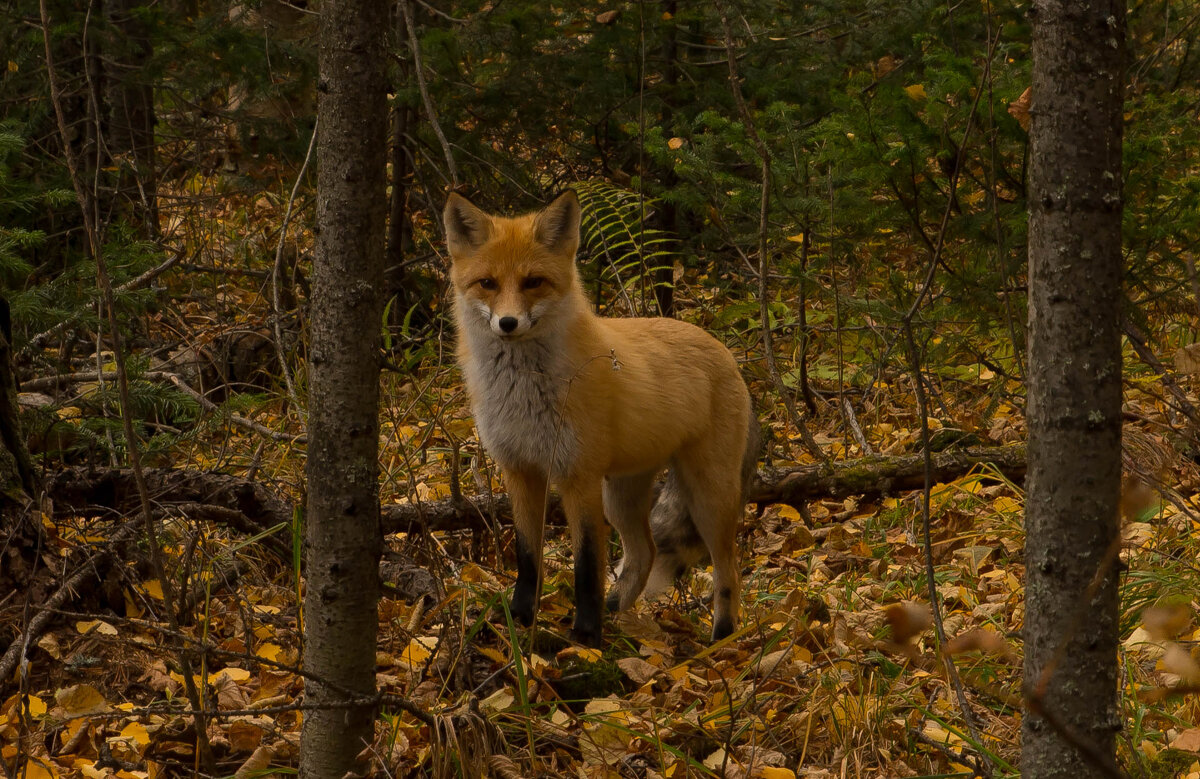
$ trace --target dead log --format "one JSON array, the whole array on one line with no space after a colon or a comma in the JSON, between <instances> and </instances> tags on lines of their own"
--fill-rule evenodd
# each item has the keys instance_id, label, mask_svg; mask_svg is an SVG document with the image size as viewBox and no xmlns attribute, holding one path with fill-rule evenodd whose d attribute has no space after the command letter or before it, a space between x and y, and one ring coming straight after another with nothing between
<instances>
[{"instance_id":1,"label":"dead log","mask_svg":"<svg viewBox=\"0 0 1200 779\"><path fill-rule=\"evenodd\" d=\"M798 506L817 499L841 499L855 494L871 498L923 488L925 478L922 454L870 457L826 466L818 465L761 470L752 483L746 501L761 505L780 503ZM154 501L158 507L200 505L231 510L247 521L237 529L256 532L278 526L291 527L293 505L264 484L227 474L189 470L146 469L146 478ZM486 529L512 517L507 495L489 496L381 506L383 533ZM45 489L60 512L128 514L136 510L137 497L130 470L70 468L48 476ZM1001 478L1020 483L1025 475L1025 449L1023 445L938 453L933 456L932 483L948 482L984 467ZM561 508L555 495L548 514L551 522L562 523ZM208 510L203 518L219 520L228 515Z\"/></svg>"},{"instance_id":2,"label":"dead log","mask_svg":"<svg viewBox=\"0 0 1200 779\"><path fill-rule=\"evenodd\" d=\"M924 456L920 454L893 456L874 456L823 466L800 466L783 469L762 469L748 492L747 502L760 504L781 503L797 506L816 499L839 499L855 495L871 498L922 489L925 482ZM1003 478L1016 483L1024 482L1026 466L1025 445L940 452L932 455L931 484L950 482L966 475L975 469L990 466L989 470Z\"/></svg>"}]
</instances>

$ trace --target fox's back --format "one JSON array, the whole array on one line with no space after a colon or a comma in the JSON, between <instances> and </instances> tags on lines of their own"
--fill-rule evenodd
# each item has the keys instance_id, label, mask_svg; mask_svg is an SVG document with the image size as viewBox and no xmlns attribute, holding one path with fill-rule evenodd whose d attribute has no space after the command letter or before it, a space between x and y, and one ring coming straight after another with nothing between
<instances>
[{"instance_id":1,"label":"fox's back","mask_svg":"<svg viewBox=\"0 0 1200 779\"><path fill-rule=\"evenodd\" d=\"M589 441L603 449L595 455L605 455L609 473L629 472L664 465L681 448L699 439L716 435L730 440L734 446L743 437L741 428L750 406L749 395L734 357L724 345L702 329L678 320L663 318L591 318L577 339L564 345L573 353L567 362L575 365L578 375L567 399L568 420L575 420L580 445L586 452Z\"/></svg>"}]
</instances>

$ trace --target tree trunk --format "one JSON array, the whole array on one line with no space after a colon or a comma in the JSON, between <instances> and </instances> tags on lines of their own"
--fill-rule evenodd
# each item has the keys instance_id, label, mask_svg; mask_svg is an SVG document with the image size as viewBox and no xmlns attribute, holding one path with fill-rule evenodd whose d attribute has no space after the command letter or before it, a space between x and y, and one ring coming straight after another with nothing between
<instances>
[{"instance_id":1,"label":"tree trunk","mask_svg":"<svg viewBox=\"0 0 1200 779\"><path fill-rule=\"evenodd\" d=\"M309 363L310 408L307 471L306 585L304 603L304 669L322 681L306 679L306 703L332 706L306 713L302 734L301 776L334 779L367 770L357 758L373 741L379 557L381 552L378 488L378 386L382 279L386 206L385 177L387 113L385 80L387 0L333 0L322 5L320 37L317 240L313 277L311 340Z\"/></svg>"},{"instance_id":2,"label":"tree trunk","mask_svg":"<svg viewBox=\"0 0 1200 779\"><path fill-rule=\"evenodd\" d=\"M660 51L662 59L661 70L663 105L659 125L664 128L671 128L676 99L679 70L675 15L677 11L677 0L661 0L662 20L657 28L661 31ZM674 267L670 257L659 260L666 263L654 271L654 290L659 316L674 317ZM679 214L675 204L665 199L660 205L659 220L662 229L668 233L673 240L678 240L680 235ZM669 190L678 184L678 179L672 166L664 166L660 173L660 180L664 189Z\"/></svg>"},{"instance_id":3,"label":"tree trunk","mask_svg":"<svg viewBox=\"0 0 1200 779\"><path fill-rule=\"evenodd\" d=\"M1117 692L1118 597L1117 552L1121 425L1121 362L1119 316L1122 271L1121 252L1122 108L1125 5L1117 0L1095 2L1036 0L1033 9L1033 110L1029 204L1029 307L1028 458L1026 532L1025 684L1028 713L1023 722L1022 775L1027 779L1088 776L1115 771L1114 738L1120 724Z\"/></svg>"},{"instance_id":4,"label":"tree trunk","mask_svg":"<svg viewBox=\"0 0 1200 779\"><path fill-rule=\"evenodd\" d=\"M10 520L14 520L19 514L12 509L23 504L37 493L37 479L19 422L17 398L17 385L12 367L12 334L9 303L4 296L0 294L0 530L5 529Z\"/></svg>"}]
</instances>

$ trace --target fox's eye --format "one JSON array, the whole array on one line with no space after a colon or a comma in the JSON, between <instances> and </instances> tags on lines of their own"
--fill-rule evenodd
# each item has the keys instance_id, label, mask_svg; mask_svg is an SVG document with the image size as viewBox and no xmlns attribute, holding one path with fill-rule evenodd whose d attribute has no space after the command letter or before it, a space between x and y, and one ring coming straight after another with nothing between
<instances>
[{"instance_id":1,"label":"fox's eye","mask_svg":"<svg viewBox=\"0 0 1200 779\"><path fill-rule=\"evenodd\" d=\"M529 290L539 288L545 281L544 277L532 276L527 278L523 282L523 289Z\"/></svg>"},{"instance_id":2,"label":"fox's eye","mask_svg":"<svg viewBox=\"0 0 1200 779\"><path fill-rule=\"evenodd\" d=\"M489 291L497 289L497 283L495 279L489 277L485 277L478 280L477 282L482 289Z\"/></svg>"}]
</instances>

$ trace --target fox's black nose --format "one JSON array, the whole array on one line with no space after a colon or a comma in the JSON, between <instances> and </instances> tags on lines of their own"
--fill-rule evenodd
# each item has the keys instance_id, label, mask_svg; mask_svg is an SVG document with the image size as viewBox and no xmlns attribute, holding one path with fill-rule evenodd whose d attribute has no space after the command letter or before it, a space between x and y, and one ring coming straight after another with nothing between
<instances>
[{"instance_id":1,"label":"fox's black nose","mask_svg":"<svg viewBox=\"0 0 1200 779\"><path fill-rule=\"evenodd\" d=\"M508 316L500 318L498 323L501 330L505 333L511 333L518 327L518 319L515 317Z\"/></svg>"}]
</instances>

